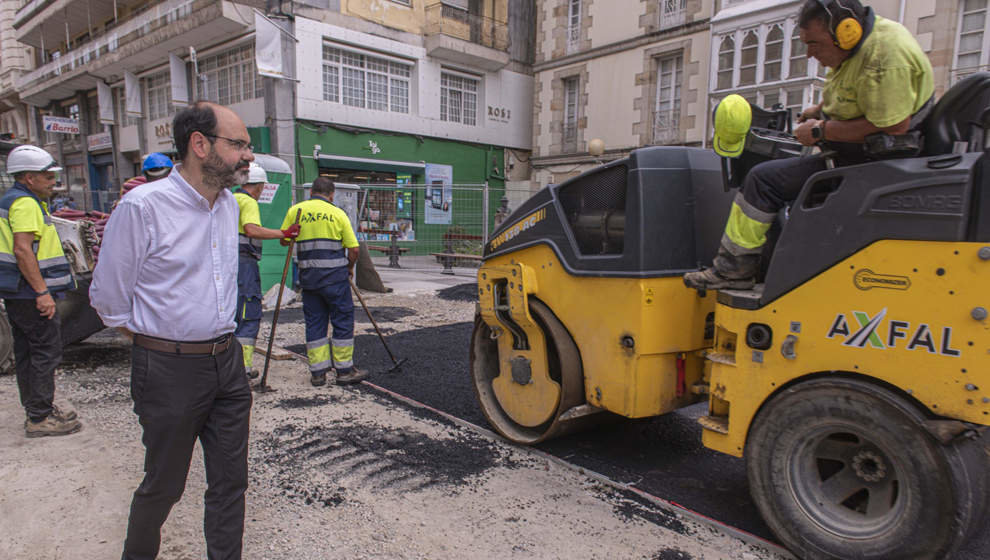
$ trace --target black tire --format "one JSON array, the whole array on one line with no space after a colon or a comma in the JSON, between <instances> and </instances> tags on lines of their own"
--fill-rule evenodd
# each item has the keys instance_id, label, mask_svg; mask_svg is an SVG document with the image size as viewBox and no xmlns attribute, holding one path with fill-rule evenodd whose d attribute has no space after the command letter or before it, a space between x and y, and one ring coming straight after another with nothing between
<instances>
[{"instance_id":1,"label":"black tire","mask_svg":"<svg viewBox=\"0 0 990 560\"><path fill-rule=\"evenodd\" d=\"M792 552L804 559L939 559L948 557L962 542L984 507L980 504L965 505L963 496L985 486L985 478L964 476L965 464L974 465L968 453L939 443L923 428L924 414L894 393L866 382L851 379L833 378L809 381L786 389L766 404L753 423L746 446L747 468L751 494L769 527Z\"/></svg>"}]
</instances>

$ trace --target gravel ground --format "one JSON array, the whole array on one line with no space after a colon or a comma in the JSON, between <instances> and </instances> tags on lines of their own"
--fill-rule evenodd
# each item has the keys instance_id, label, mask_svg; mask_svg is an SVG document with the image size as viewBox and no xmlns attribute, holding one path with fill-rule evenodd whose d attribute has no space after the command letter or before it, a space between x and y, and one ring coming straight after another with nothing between
<instances>
[{"instance_id":1,"label":"gravel ground","mask_svg":"<svg viewBox=\"0 0 990 560\"><path fill-rule=\"evenodd\" d=\"M253 410L245 557L270 559L379 558L550 558L759 559L779 557L692 519L667 511L526 450L504 444L421 409L411 408L368 388L310 387L305 364L292 360L272 362L270 382L279 391L257 396ZM23 415L12 376L0 378L0 515L0 559L89 559L118 557L131 494L142 477L140 431L129 397L129 351L125 342L109 330L67 350L57 381L59 395L73 402L86 426L80 434L34 441L23 438ZM357 362L373 370L372 383L410 374L437 393L451 392L460 381L441 374L445 367L460 367L468 350L461 334L474 315L474 305L463 287L455 286L441 292L366 295L378 323L396 339L411 332L434 341L411 358L401 373L381 374L387 365L367 317L357 314ZM161 558L181 560L205 557L202 535L202 497L205 486L201 455L197 449L183 500L175 507L165 527ZM289 348L304 341L298 306L282 312L275 343ZM478 410L472 400L456 405L461 411Z\"/></svg>"}]
</instances>

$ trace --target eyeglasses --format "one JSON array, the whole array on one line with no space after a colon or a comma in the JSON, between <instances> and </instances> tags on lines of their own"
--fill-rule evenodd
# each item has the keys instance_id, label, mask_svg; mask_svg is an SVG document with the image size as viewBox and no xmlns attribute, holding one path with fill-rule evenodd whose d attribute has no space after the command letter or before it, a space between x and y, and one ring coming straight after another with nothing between
<instances>
[{"instance_id":1,"label":"eyeglasses","mask_svg":"<svg viewBox=\"0 0 990 560\"><path fill-rule=\"evenodd\" d=\"M204 136L209 137L215 139L222 139L228 142L232 146L236 149L240 151L247 151L254 152L254 146L249 142L243 140L233 139L221 136L210 134L203 133Z\"/></svg>"}]
</instances>

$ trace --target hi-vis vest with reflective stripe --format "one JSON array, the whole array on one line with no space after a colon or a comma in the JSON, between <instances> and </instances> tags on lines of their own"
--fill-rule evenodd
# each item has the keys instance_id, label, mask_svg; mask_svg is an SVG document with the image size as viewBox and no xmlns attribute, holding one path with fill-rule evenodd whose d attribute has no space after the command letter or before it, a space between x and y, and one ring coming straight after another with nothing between
<instances>
[{"instance_id":1,"label":"hi-vis vest with reflective stripe","mask_svg":"<svg viewBox=\"0 0 990 560\"><path fill-rule=\"evenodd\" d=\"M262 255L262 240L248 237L244 231L243 226L239 226L239 256L247 256L261 261ZM234 193L234 195L241 213L245 212L245 207L253 205L255 214L260 214L257 201L248 194L239 190Z\"/></svg>"},{"instance_id":2,"label":"hi-vis vest with reflective stripe","mask_svg":"<svg viewBox=\"0 0 990 560\"><path fill-rule=\"evenodd\" d=\"M327 201L319 198L313 198L297 204L290 208L287 214L287 221L294 220L297 210L301 210L300 225L300 233L296 240L297 258L301 285L307 289L315 289L329 280L339 280L333 272L347 269L348 261L346 251L343 245L345 227L349 230L350 225L345 212ZM347 281L345 271L342 280Z\"/></svg>"},{"instance_id":3,"label":"hi-vis vest with reflective stripe","mask_svg":"<svg viewBox=\"0 0 990 560\"><path fill-rule=\"evenodd\" d=\"M47 287L52 292L74 289L75 285L71 272L70 264L64 254L58 234L45 205L25 187L17 183L0 200L0 292L12 293L18 291L21 277L14 252L13 233L9 218L10 209L17 200L24 197L30 197L36 202L43 216L44 224L40 237L35 239L33 245L34 253L38 261L41 274Z\"/></svg>"}]
</instances>

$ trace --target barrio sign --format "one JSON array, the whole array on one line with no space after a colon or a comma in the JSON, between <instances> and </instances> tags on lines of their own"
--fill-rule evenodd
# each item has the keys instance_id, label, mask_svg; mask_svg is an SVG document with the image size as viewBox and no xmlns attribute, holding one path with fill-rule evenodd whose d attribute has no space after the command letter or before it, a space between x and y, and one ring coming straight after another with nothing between
<instances>
[{"instance_id":1,"label":"barrio sign","mask_svg":"<svg viewBox=\"0 0 990 560\"><path fill-rule=\"evenodd\" d=\"M46 115L42 117L43 121L43 127L46 132L70 134L80 134L79 123L77 119L73 119Z\"/></svg>"}]
</instances>

